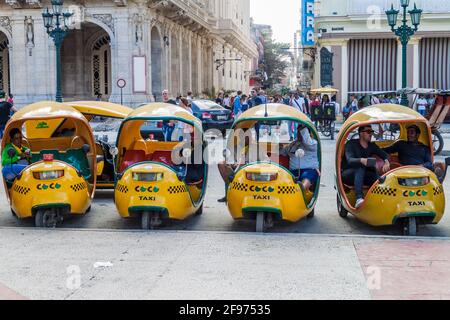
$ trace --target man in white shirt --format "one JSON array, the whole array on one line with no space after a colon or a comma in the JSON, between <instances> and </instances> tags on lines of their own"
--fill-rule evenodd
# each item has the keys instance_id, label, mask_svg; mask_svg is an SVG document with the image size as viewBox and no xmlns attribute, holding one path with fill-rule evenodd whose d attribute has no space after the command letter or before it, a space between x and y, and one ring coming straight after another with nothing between
<instances>
[{"instance_id":1,"label":"man in white shirt","mask_svg":"<svg viewBox=\"0 0 450 320\"><path fill-rule=\"evenodd\" d=\"M296 108L300 111L304 113L305 109L305 101L303 97L302 97L297 93L295 93L294 96L291 101L291 106L295 107Z\"/></svg>"}]
</instances>

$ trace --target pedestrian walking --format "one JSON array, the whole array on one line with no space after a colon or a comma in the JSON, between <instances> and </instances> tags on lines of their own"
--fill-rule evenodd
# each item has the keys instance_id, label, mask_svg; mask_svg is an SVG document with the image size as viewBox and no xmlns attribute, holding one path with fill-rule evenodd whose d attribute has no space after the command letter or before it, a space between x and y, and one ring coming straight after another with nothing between
<instances>
[{"instance_id":1,"label":"pedestrian walking","mask_svg":"<svg viewBox=\"0 0 450 320\"><path fill-rule=\"evenodd\" d=\"M175 129L175 122L173 121L163 121L163 131L165 139L166 142L170 142L172 139L172 135ZM167 89L162 92L163 102L168 104L177 105L176 101L174 99L170 98L170 94L168 90Z\"/></svg>"},{"instance_id":2,"label":"pedestrian walking","mask_svg":"<svg viewBox=\"0 0 450 320\"><path fill-rule=\"evenodd\" d=\"M242 106L241 101L242 91L238 91L237 94L238 95L234 98L233 107L233 113L235 116L235 118L238 114L242 113Z\"/></svg>"},{"instance_id":3,"label":"pedestrian walking","mask_svg":"<svg viewBox=\"0 0 450 320\"><path fill-rule=\"evenodd\" d=\"M10 120L11 116L11 112L16 112L18 111L10 102L6 101L6 94L4 91L0 91L0 139L2 139L7 122Z\"/></svg>"},{"instance_id":4,"label":"pedestrian walking","mask_svg":"<svg viewBox=\"0 0 450 320\"><path fill-rule=\"evenodd\" d=\"M417 112L421 114L421 115L425 117L427 112L428 104L428 102L423 95L420 95L419 98L416 103L417 107Z\"/></svg>"}]
</instances>

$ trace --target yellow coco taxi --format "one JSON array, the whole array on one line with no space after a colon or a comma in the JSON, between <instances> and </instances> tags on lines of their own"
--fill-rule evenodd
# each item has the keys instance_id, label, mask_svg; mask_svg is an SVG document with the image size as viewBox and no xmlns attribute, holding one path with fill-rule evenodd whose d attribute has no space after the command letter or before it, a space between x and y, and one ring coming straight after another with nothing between
<instances>
[{"instance_id":1,"label":"yellow coco taxi","mask_svg":"<svg viewBox=\"0 0 450 320\"><path fill-rule=\"evenodd\" d=\"M404 235L416 235L419 224L437 224L442 219L445 208L445 198L443 186L440 181L444 180L447 170L448 158L445 163L434 163L434 170L439 176L433 172L421 166L402 166L399 159L399 153L389 155L390 171L383 175L382 169L384 162L376 156L371 159L373 171L380 177L373 185L364 185L364 203L356 210L356 197L354 185L345 185L343 179L343 166L346 144L353 139L359 139L358 129L368 126L372 126L377 145L382 148L390 147L399 141L407 141L407 128L413 125L419 127L421 132L419 142L430 149L431 159L430 166L434 160L431 133L431 129L426 119L411 109L402 106L390 104L381 104L363 109L351 116L343 125L337 141L335 182L337 191L337 205L340 216L344 218L350 213L359 220L373 226L399 225L403 231Z\"/></svg>"},{"instance_id":2,"label":"yellow coco taxi","mask_svg":"<svg viewBox=\"0 0 450 320\"><path fill-rule=\"evenodd\" d=\"M194 214L202 214L204 197L206 188L208 167L203 158L203 135L201 122L189 112L182 108L174 105L161 103L154 103L139 108L130 114L123 122L119 132L117 143L117 149L111 152L117 157L116 162L117 175L115 191L115 203L120 215L124 218L141 218L142 229L152 229L161 225L165 219L182 220ZM173 124L178 128L183 128L182 132L176 141L158 141L153 138L145 139L145 128L154 127L160 122Z\"/></svg>"},{"instance_id":3,"label":"yellow coco taxi","mask_svg":"<svg viewBox=\"0 0 450 320\"><path fill-rule=\"evenodd\" d=\"M75 109L60 103L46 101L29 105L20 110L13 116L5 129L5 135L2 141L2 148L3 180L12 211L19 218L34 218L36 227L54 227L68 215L82 215L90 210L92 198L94 194L96 181L96 169L95 144L92 131L85 117ZM14 135L11 140L10 133Z\"/></svg>"},{"instance_id":4,"label":"yellow coco taxi","mask_svg":"<svg viewBox=\"0 0 450 320\"><path fill-rule=\"evenodd\" d=\"M74 108L84 115L91 125L94 131L94 134L102 132L107 133L110 132L117 133L121 123L134 109L124 106L108 102L98 101L78 101L65 103L65 104ZM109 151L112 146L109 142L109 140L96 135L96 143L95 148L97 160L97 180L96 189L114 189L114 168L113 159Z\"/></svg>"},{"instance_id":5,"label":"yellow coco taxi","mask_svg":"<svg viewBox=\"0 0 450 320\"><path fill-rule=\"evenodd\" d=\"M256 220L256 232L263 232L273 226L274 221L281 221L296 222L306 217L312 218L320 187L321 153L320 139L314 125L306 115L294 108L280 104L269 104L252 108L241 115L233 126L233 131L228 140L225 165L229 167L227 176L222 175L227 185L227 201L229 212L234 219ZM281 141L270 142L259 139L255 140L253 131L260 126L269 126L272 132L272 136L277 136L277 131L286 123L296 122L305 134L310 142L308 155L316 161L316 167L311 171L315 179L308 187L304 187L305 180L299 172L294 175L289 163L296 162L290 157L297 157L301 163L306 160L303 155L297 155L295 150L284 152L293 146L287 136L285 142ZM302 140L303 149L306 142Z\"/></svg>"}]
</instances>

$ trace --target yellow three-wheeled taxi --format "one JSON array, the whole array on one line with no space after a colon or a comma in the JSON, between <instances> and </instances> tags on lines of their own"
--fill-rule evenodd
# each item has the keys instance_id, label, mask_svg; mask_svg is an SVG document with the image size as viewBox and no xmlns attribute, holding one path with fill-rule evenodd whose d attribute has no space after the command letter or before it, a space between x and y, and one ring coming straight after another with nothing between
<instances>
[{"instance_id":1,"label":"yellow three-wheeled taxi","mask_svg":"<svg viewBox=\"0 0 450 320\"><path fill-rule=\"evenodd\" d=\"M201 122L194 116L183 108L173 105L161 103L154 103L134 110L123 122L117 139L116 162L117 178L115 190L115 203L120 215L125 218L136 217L140 218L143 230L160 226L164 220L170 219L177 220L183 220L194 214L202 214L205 191L207 183L208 167L203 158L203 135ZM178 129L172 134L166 134L165 141L157 141L153 135L146 136L147 128L157 128L166 126L170 121Z\"/></svg>"},{"instance_id":2,"label":"yellow three-wheeled taxi","mask_svg":"<svg viewBox=\"0 0 450 320\"><path fill-rule=\"evenodd\" d=\"M351 140L359 138L357 129L372 126L376 139L375 143L382 148L390 147L397 142L407 140L407 130L409 126L416 125L421 131L419 142L430 149L431 158L434 162L431 130L428 121L418 113L409 108L398 105L388 104L381 104L363 109L353 115L344 123L337 140L336 165L337 170L336 174L337 204L340 215L345 218L350 213L360 220L373 226L400 225L405 235L416 235L419 224L438 224L443 217L445 208L445 197L442 182L445 177L449 160L445 163L434 163L434 172L421 166L404 166L400 163L399 154L390 154L390 171L385 174L381 171L384 163L381 159L374 156L374 169L380 178L372 185L364 185L364 203L356 209L356 197L354 185L346 185L343 180L343 165L346 144Z\"/></svg>"},{"instance_id":3,"label":"yellow three-wheeled taxi","mask_svg":"<svg viewBox=\"0 0 450 320\"><path fill-rule=\"evenodd\" d=\"M13 116L5 129L5 135L2 141L3 159L3 180L12 211L19 218L35 218L36 227L54 227L63 220L64 215L81 215L90 210L91 202L95 190L96 178L96 168L95 145L92 131L85 117L75 109L60 103L46 101L29 105L20 110Z\"/></svg>"},{"instance_id":4,"label":"yellow three-wheeled taxi","mask_svg":"<svg viewBox=\"0 0 450 320\"><path fill-rule=\"evenodd\" d=\"M306 115L294 108L280 104L268 104L252 108L241 115L233 126L233 133L229 136L227 153L235 156L227 160L230 165L238 165L234 168L234 172L228 177L227 200L229 210L233 218L237 220L242 219L256 220L256 232L263 232L272 226L274 222L282 220L292 222L296 222L306 217L313 217L320 186L321 154L320 140L314 125ZM283 154L282 150L286 150L291 144L288 140L272 141L268 142L253 136L252 131L262 125L271 127L271 132L275 132L287 121L290 127L292 122L299 126L307 129L307 133L314 142L313 149L313 156L317 162L317 168L313 168L313 173L318 178L305 190L299 175L294 175L290 170L290 158L296 155ZM235 159L240 157L243 151L245 160L241 163Z\"/></svg>"}]
</instances>

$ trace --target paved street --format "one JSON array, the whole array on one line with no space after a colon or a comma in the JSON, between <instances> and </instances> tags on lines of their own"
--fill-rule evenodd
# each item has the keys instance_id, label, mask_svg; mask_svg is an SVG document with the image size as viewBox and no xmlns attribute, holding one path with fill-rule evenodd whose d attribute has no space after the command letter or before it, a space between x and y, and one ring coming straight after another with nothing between
<instances>
[{"instance_id":1,"label":"paved street","mask_svg":"<svg viewBox=\"0 0 450 320\"><path fill-rule=\"evenodd\" d=\"M225 205L216 202L223 194L222 182L215 167L211 167L204 216L191 218L184 222L174 222L157 231L141 232L139 221L122 220L116 212L111 191L99 191L91 211L87 216L66 221L62 228L54 230L38 230L33 227L33 221L19 221L11 215L5 197L1 197L0 233L0 299L251 299L450 299L450 278L448 271L450 264L450 219L447 215L439 226L422 227L419 238L410 239L401 237L398 228L373 228L358 222L353 218L341 219L336 212L333 183L335 143L323 138L324 165L322 187L315 218L294 224L278 224L267 235L255 234L253 222L235 222L230 218ZM446 142L450 143L450 136L446 135ZM450 186L446 181L447 195Z\"/></svg>"},{"instance_id":2,"label":"paved street","mask_svg":"<svg viewBox=\"0 0 450 320\"><path fill-rule=\"evenodd\" d=\"M323 137L322 141L323 155L323 172L322 185L316 209L316 217L311 220L303 220L295 224L287 223L277 224L270 232L279 233L334 234L351 235L400 235L399 229L394 227L373 228L362 223L351 217L345 220L339 217L336 208L336 192L334 188L334 164L335 142ZM211 166L209 176L204 212L201 217L193 217L183 222L174 222L162 228L162 230L224 231L252 232L255 227L254 222L246 221L234 221L229 214L226 205L216 201L224 195L224 184L219 174L216 166ZM128 230L140 228L140 222L136 220L124 220L118 215L113 201L113 191L99 191L97 193L91 212L87 216L65 221L62 227L69 228L98 229L123 229ZM33 228L33 220L19 221L11 215L5 196L1 196L0 201L0 226L11 227L20 227ZM419 236L427 236L450 237L450 217L448 214L438 226L422 226ZM446 194L450 196L450 178L445 181ZM446 135L446 146L450 147L450 135ZM447 214L450 208L447 203ZM213 143L223 143L221 140Z\"/></svg>"}]
</instances>

